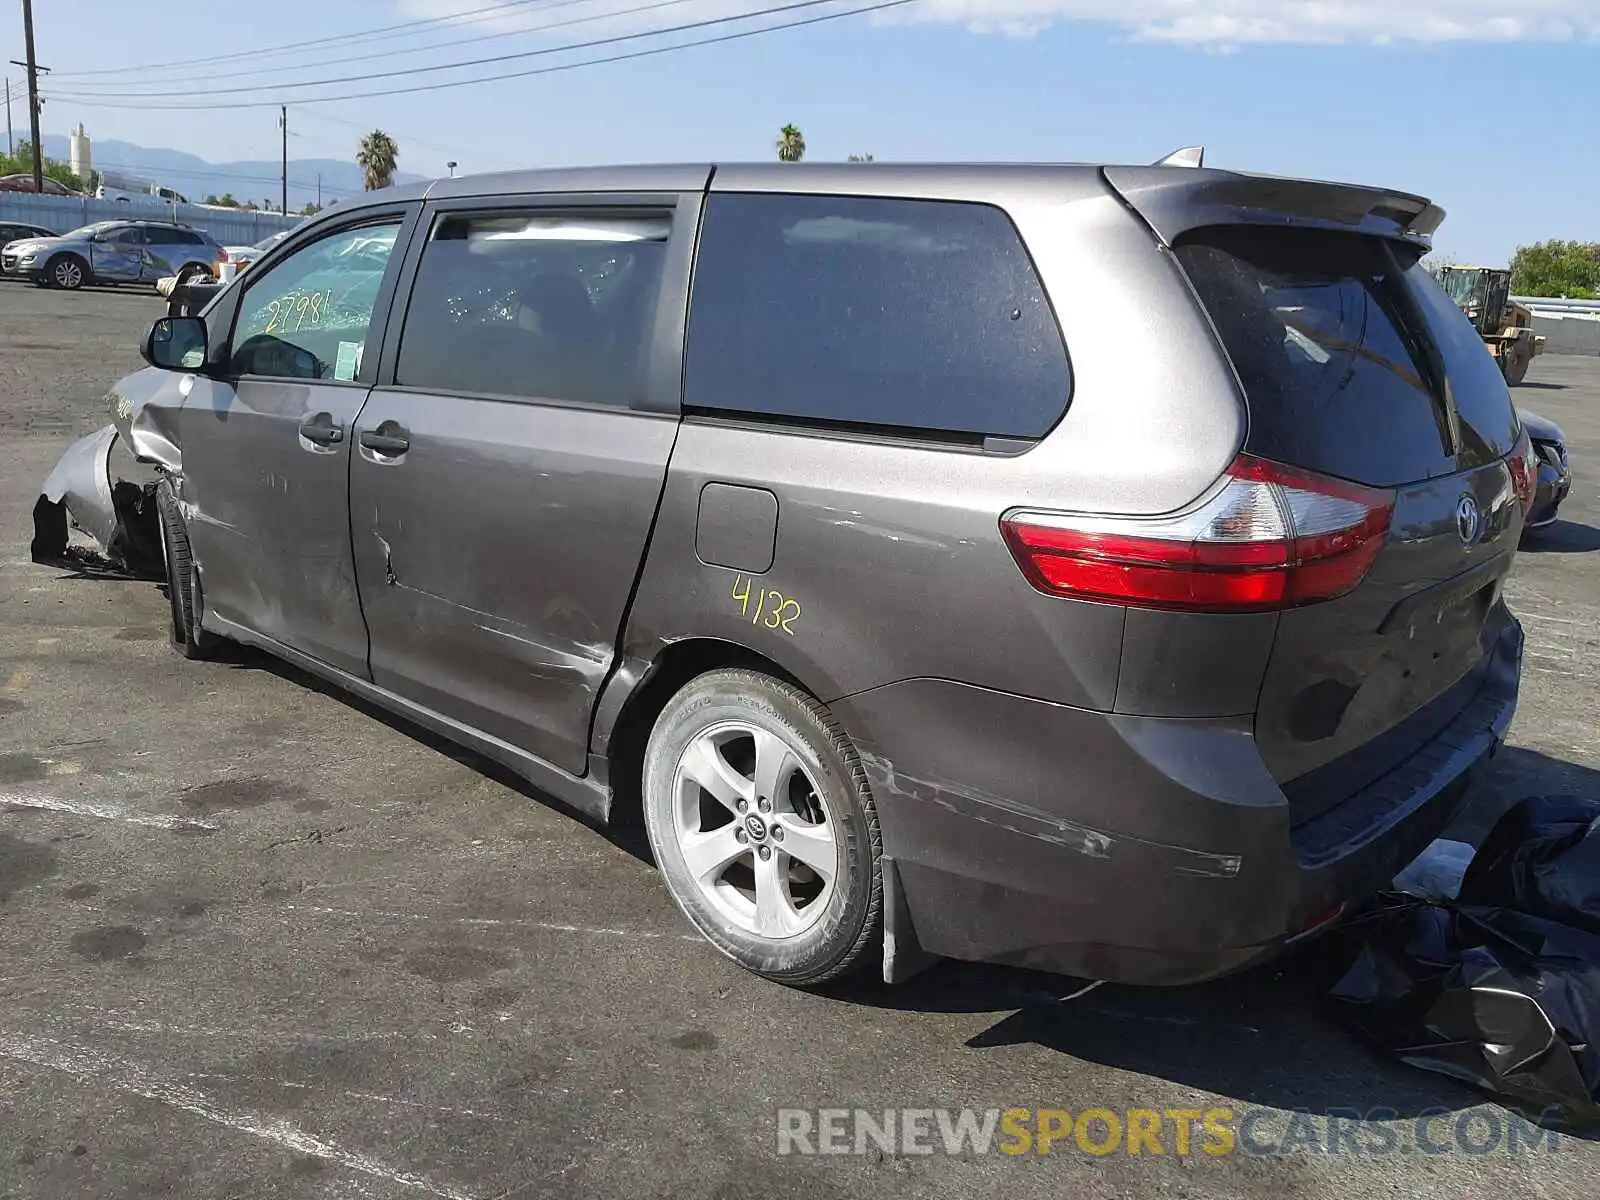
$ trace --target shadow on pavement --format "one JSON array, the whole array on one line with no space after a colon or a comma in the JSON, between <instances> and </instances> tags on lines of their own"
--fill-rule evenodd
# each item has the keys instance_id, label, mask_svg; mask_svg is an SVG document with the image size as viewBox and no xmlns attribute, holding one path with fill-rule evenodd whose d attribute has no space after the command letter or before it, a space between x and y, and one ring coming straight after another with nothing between
<instances>
[{"instance_id":1,"label":"shadow on pavement","mask_svg":"<svg viewBox=\"0 0 1600 1200\"><path fill-rule=\"evenodd\" d=\"M1558 383L1530 381L1525 380L1516 386L1519 388L1541 390L1566 390L1569 385Z\"/></svg>"},{"instance_id":2,"label":"shadow on pavement","mask_svg":"<svg viewBox=\"0 0 1600 1200\"><path fill-rule=\"evenodd\" d=\"M1254 1104L1313 1112L1386 1110L1403 1119L1434 1110L1458 1111L1484 1102L1480 1093L1446 1078L1409 1068L1370 1049L1320 1011L1320 1000L1345 964L1328 960L1313 940L1282 960L1222 980L1179 988L1141 988L1105 985L1073 998L1088 981L1011 967L942 961L897 987L885 985L871 972L822 989L839 1002L906 1012L996 1014L996 1022L964 1043L973 1052L1031 1043L1082 1060ZM1511 804L1530 794L1566 792L1600 796L1600 771L1520 747L1503 749L1467 802L1448 836L1476 842ZM228 661L237 669L261 669L340 701L538 802L569 812L593 828L593 822L494 762L255 649L232 646ZM643 862L653 862L644 833L634 819L598 833Z\"/></svg>"},{"instance_id":3,"label":"shadow on pavement","mask_svg":"<svg viewBox=\"0 0 1600 1200\"><path fill-rule=\"evenodd\" d=\"M1548 553L1555 552L1578 553L1600 550L1600 529L1582 523L1561 519L1550 525L1527 533L1518 551L1525 553Z\"/></svg>"},{"instance_id":4,"label":"shadow on pavement","mask_svg":"<svg viewBox=\"0 0 1600 1200\"><path fill-rule=\"evenodd\" d=\"M624 818L608 827L597 825L592 818L552 795L537 788L505 766L437 734L428 729L258 649L225 641L220 652L221 661L235 669L266 671L296 685L336 700L535 802L563 812L588 827L631 856L653 867L655 862L641 821Z\"/></svg>"}]
</instances>

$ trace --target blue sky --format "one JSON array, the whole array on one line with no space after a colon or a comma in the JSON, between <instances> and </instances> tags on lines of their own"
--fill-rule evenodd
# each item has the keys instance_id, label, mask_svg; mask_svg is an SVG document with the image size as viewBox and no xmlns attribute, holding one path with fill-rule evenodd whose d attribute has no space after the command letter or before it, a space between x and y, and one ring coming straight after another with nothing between
<instances>
[{"instance_id":1,"label":"blue sky","mask_svg":"<svg viewBox=\"0 0 1600 1200\"><path fill-rule=\"evenodd\" d=\"M276 107L221 109L223 101L290 102L291 156L350 157L360 131L379 125L397 138L403 169L440 175L451 158L465 171L615 161L769 158L779 124L801 125L813 160L869 151L881 160L984 159L1147 161L1186 143L1205 142L1210 166L1381 183L1431 195L1451 213L1435 244L1455 258L1505 262L1516 243L1554 237L1600 240L1600 144L1591 97L1600 78L1600 0L918 0L898 10L620 63L413 95L297 105L303 97L469 78L665 43L650 40L487 67L315 89L286 84L502 54L748 12L778 0L677 0L649 12L609 16L646 0L535 0L478 13L496 0L273 0L271 4L45 0L35 5L39 59L56 70L46 84L45 132L63 134L82 120L92 136L184 150L216 161L277 156ZM454 14L456 19L395 36L213 65L207 58ZM0 60L23 57L19 7L9 2L0 16ZM191 64L154 73L88 74L187 56ZM663 36L669 41L751 27L749 23ZM853 7L845 0L764 23ZM222 96L210 88L261 87L260 91ZM198 105L180 112L149 108L160 102ZM526 27L560 20L575 23L539 32ZM25 107L14 101L13 120L25 130ZM423 50L467 37L473 44Z\"/></svg>"}]
</instances>

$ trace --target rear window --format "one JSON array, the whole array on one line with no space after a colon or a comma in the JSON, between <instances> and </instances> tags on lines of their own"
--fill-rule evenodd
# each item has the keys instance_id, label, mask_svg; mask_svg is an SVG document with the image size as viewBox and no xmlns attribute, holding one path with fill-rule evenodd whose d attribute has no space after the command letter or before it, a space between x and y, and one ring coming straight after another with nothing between
<instances>
[{"instance_id":1,"label":"rear window","mask_svg":"<svg viewBox=\"0 0 1600 1200\"><path fill-rule=\"evenodd\" d=\"M1392 486L1450 473L1494 459L1511 449L1516 423L1504 381L1465 319L1422 268L1411 249L1368 236L1317 230L1235 226L1201 231L1182 240L1175 251L1214 323L1244 387L1251 417L1246 449L1254 454L1374 486Z\"/></svg>"},{"instance_id":2,"label":"rear window","mask_svg":"<svg viewBox=\"0 0 1600 1200\"><path fill-rule=\"evenodd\" d=\"M835 425L1030 439L1041 437L1060 420L1070 395L1066 351L1039 280L1010 220L999 209L979 204L850 197L722 194L709 197L695 273L685 362L686 407Z\"/></svg>"}]
</instances>

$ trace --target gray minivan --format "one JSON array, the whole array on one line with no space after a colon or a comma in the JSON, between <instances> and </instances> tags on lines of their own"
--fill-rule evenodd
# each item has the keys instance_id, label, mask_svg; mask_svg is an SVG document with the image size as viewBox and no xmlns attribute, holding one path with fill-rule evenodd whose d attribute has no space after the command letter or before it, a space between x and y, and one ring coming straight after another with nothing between
<instances>
[{"instance_id":1,"label":"gray minivan","mask_svg":"<svg viewBox=\"0 0 1600 1200\"><path fill-rule=\"evenodd\" d=\"M1183 167L795 165L586 169L450 179L363 195L297 230L195 316L158 320L143 350L154 367L119 384L135 452L154 464L177 646L202 657L227 638L262 648L488 756L595 819L641 810L667 888L690 922L723 953L771 979L813 985L880 956L886 979L901 978L930 953L1128 982L1181 983L1236 970L1314 932L1375 891L1442 829L1505 732L1516 703L1523 634L1501 595L1530 499L1533 461L1503 380L1473 330L1418 263L1442 211L1402 192Z\"/></svg>"}]
</instances>

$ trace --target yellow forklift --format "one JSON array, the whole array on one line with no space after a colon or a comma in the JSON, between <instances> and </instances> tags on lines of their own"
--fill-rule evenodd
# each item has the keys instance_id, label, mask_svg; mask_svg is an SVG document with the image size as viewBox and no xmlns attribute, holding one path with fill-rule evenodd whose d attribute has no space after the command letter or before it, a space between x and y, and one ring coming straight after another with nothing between
<instances>
[{"instance_id":1,"label":"yellow forklift","mask_svg":"<svg viewBox=\"0 0 1600 1200\"><path fill-rule=\"evenodd\" d=\"M1506 269L1465 266L1446 266L1438 273L1441 286L1474 326L1497 362L1508 385L1515 386L1522 382L1533 359L1544 351L1546 338L1533 332L1530 310L1509 298L1510 272Z\"/></svg>"}]
</instances>

